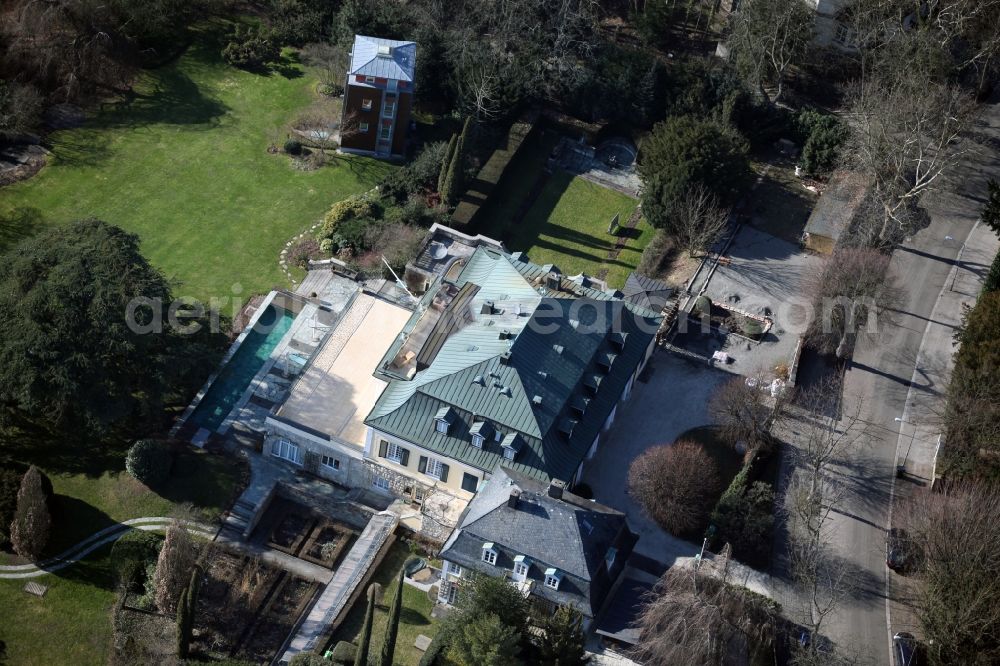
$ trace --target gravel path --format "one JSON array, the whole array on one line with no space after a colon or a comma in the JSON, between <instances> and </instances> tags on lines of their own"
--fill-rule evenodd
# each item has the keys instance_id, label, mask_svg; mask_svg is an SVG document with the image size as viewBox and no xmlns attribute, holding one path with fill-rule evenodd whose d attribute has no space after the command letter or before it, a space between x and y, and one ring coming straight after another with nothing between
<instances>
[{"instance_id":1,"label":"gravel path","mask_svg":"<svg viewBox=\"0 0 1000 666\"><path fill-rule=\"evenodd\" d=\"M0 579L11 579L34 578L58 571L77 562L101 547L118 539L133 529L145 531L164 531L175 519L164 517L143 517L128 520L108 527L97 532L58 555L38 563L0 566ZM188 531L194 535L210 539L214 538L216 529L207 525L196 523L183 523Z\"/></svg>"}]
</instances>

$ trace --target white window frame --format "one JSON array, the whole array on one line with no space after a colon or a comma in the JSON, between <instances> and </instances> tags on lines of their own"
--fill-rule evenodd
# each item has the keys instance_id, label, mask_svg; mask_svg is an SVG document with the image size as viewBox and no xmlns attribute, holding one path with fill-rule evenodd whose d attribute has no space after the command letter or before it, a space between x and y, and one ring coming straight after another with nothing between
<instances>
[{"instance_id":1,"label":"white window frame","mask_svg":"<svg viewBox=\"0 0 1000 666\"><path fill-rule=\"evenodd\" d=\"M391 485L389 479L385 477L381 476L374 476L372 480L372 487L381 490L388 492L391 490Z\"/></svg>"},{"instance_id":2,"label":"white window frame","mask_svg":"<svg viewBox=\"0 0 1000 666\"><path fill-rule=\"evenodd\" d=\"M388 442L387 440L386 459L387 459L397 464L401 464L403 447L393 442Z\"/></svg>"},{"instance_id":3,"label":"white window frame","mask_svg":"<svg viewBox=\"0 0 1000 666\"><path fill-rule=\"evenodd\" d=\"M359 125L359 132L362 133L367 133L369 130L369 123L367 122L360 122Z\"/></svg>"},{"instance_id":4,"label":"white window frame","mask_svg":"<svg viewBox=\"0 0 1000 666\"><path fill-rule=\"evenodd\" d=\"M483 448L484 443L486 439L480 434L473 434L471 437L471 444L477 448Z\"/></svg>"},{"instance_id":5,"label":"white window frame","mask_svg":"<svg viewBox=\"0 0 1000 666\"><path fill-rule=\"evenodd\" d=\"M527 579L528 574L530 570L530 562L526 560L514 562L513 575L514 579L519 582L522 582Z\"/></svg>"},{"instance_id":6,"label":"white window frame","mask_svg":"<svg viewBox=\"0 0 1000 666\"><path fill-rule=\"evenodd\" d=\"M492 566L496 566L497 559L498 555L496 550L491 548L483 548L482 555L482 561Z\"/></svg>"},{"instance_id":7,"label":"white window frame","mask_svg":"<svg viewBox=\"0 0 1000 666\"><path fill-rule=\"evenodd\" d=\"M425 469L425 474L433 478L440 480L443 471L444 463L439 459L428 457Z\"/></svg>"},{"instance_id":8,"label":"white window frame","mask_svg":"<svg viewBox=\"0 0 1000 666\"><path fill-rule=\"evenodd\" d=\"M391 137L391 126L386 126L382 125L379 129L379 140L389 140Z\"/></svg>"},{"instance_id":9,"label":"white window frame","mask_svg":"<svg viewBox=\"0 0 1000 666\"><path fill-rule=\"evenodd\" d=\"M382 113L383 117L390 118L392 117L395 111L396 107L396 101L386 101Z\"/></svg>"},{"instance_id":10,"label":"white window frame","mask_svg":"<svg viewBox=\"0 0 1000 666\"><path fill-rule=\"evenodd\" d=\"M341 465L340 460L328 455L323 455L321 459L321 465L330 469L337 471L341 470Z\"/></svg>"},{"instance_id":11,"label":"white window frame","mask_svg":"<svg viewBox=\"0 0 1000 666\"><path fill-rule=\"evenodd\" d=\"M448 573L458 578L461 578L463 570L461 566L453 563L449 563L449 568Z\"/></svg>"},{"instance_id":12,"label":"white window frame","mask_svg":"<svg viewBox=\"0 0 1000 666\"><path fill-rule=\"evenodd\" d=\"M373 100L367 98L362 100L362 104L361 106L362 110L366 111L370 111L373 107Z\"/></svg>"},{"instance_id":13,"label":"white window frame","mask_svg":"<svg viewBox=\"0 0 1000 666\"><path fill-rule=\"evenodd\" d=\"M546 572L544 583L546 587L554 590L558 590L561 582L561 576L558 572L554 573L550 573Z\"/></svg>"},{"instance_id":14,"label":"white window frame","mask_svg":"<svg viewBox=\"0 0 1000 666\"><path fill-rule=\"evenodd\" d=\"M514 460L516 454L516 450L512 447L505 447L503 451L503 457L507 460Z\"/></svg>"},{"instance_id":15,"label":"white window frame","mask_svg":"<svg viewBox=\"0 0 1000 666\"><path fill-rule=\"evenodd\" d=\"M289 440L285 438L278 438L272 445L271 451L273 456L294 463L292 464L301 465L301 451L300 447Z\"/></svg>"},{"instance_id":16,"label":"white window frame","mask_svg":"<svg viewBox=\"0 0 1000 666\"><path fill-rule=\"evenodd\" d=\"M449 433L450 425L447 420L443 419L436 419L435 426L435 430L439 433L445 434Z\"/></svg>"}]
</instances>

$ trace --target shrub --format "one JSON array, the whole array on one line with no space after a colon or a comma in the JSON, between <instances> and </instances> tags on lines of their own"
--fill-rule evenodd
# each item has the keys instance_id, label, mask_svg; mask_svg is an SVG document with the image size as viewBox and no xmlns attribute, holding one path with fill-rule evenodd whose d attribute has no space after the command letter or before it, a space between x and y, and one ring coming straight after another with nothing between
<instances>
[{"instance_id":1,"label":"shrub","mask_svg":"<svg viewBox=\"0 0 1000 666\"><path fill-rule=\"evenodd\" d=\"M699 296L696 300L694 305L692 308L692 313L699 315L711 315L712 302L710 298L706 296Z\"/></svg>"},{"instance_id":2,"label":"shrub","mask_svg":"<svg viewBox=\"0 0 1000 666\"><path fill-rule=\"evenodd\" d=\"M673 237L662 229L658 229L642 253L637 270L640 274L650 277L658 277L667 258L674 252L676 245Z\"/></svg>"},{"instance_id":3,"label":"shrub","mask_svg":"<svg viewBox=\"0 0 1000 666\"><path fill-rule=\"evenodd\" d=\"M773 508L774 494L770 485L760 481L749 483L751 468L759 462L758 456L753 456L743 467L720 498L711 514L711 522L717 530L715 538L718 543L730 543L735 557L750 564L760 564L766 562L770 548L773 519Z\"/></svg>"},{"instance_id":4,"label":"shrub","mask_svg":"<svg viewBox=\"0 0 1000 666\"><path fill-rule=\"evenodd\" d=\"M796 119L798 134L803 145L802 154L802 167L809 174L820 175L830 172L836 165L840 147L846 138L847 131L842 122L835 116L821 113L811 110L803 110Z\"/></svg>"},{"instance_id":5,"label":"shrub","mask_svg":"<svg viewBox=\"0 0 1000 666\"><path fill-rule=\"evenodd\" d=\"M343 665L352 664L356 657L357 649L355 645L346 641L339 641L332 651L331 658L334 663Z\"/></svg>"},{"instance_id":6,"label":"shrub","mask_svg":"<svg viewBox=\"0 0 1000 666\"><path fill-rule=\"evenodd\" d=\"M375 212L373 202L368 198L362 195L355 195L335 203L326 214L318 235L318 239L332 238L341 223L351 219L371 217Z\"/></svg>"},{"instance_id":7,"label":"shrub","mask_svg":"<svg viewBox=\"0 0 1000 666\"><path fill-rule=\"evenodd\" d=\"M983 289L984 293L992 292L1000 290L1000 252L994 259L984 282Z\"/></svg>"},{"instance_id":8,"label":"shrub","mask_svg":"<svg viewBox=\"0 0 1000 666\"><path fill-rule=\"evenodd\" d=\"M441 627L420 659L418 666L438 666L439 662L443 663L445 654L448 650L451 638L451 630L452 626L449 622Z\"/></svg>"},{"instance_id":9,"label":"shrub","mask_svg":"<svg viewBox=\"0 0 1000 666\"><path fill-rule=\"evenodd\" d=\"M299 653L293 657L289 663L292 666L330 666L331 663L338 664L353 664L354 660L353 658L348 662L342 662L334 660L326 660L323 656L313 653Z\"/></svg>"},{"instance_id":10,"label":"shrub","mask_svg":"<svg viewBox=\"0 0 1000 666\"><path fill-rule=\"evenodd\" d=\"M756 320L748 317L744 317L741 323L741 329L743 335L752 339L759 339L762 334L764 329L762 324Z\"/></svg>"},{"instance_id":11,"label":"shrub","mask_svg":"<svg viewBox=\"0 0 1000 666\"><path fill-rule=\"evenodd\" d=\"M300 155L302 152L302 146L301 142L295 139L289 139L284 142L283 150L288 154L293 155Z\"/></svg>"},{"instance_id":12,"label":"shrub","mask_svg":"<svg viewBox=\"0 0 1000 666\"><path fill-rule=\"evenodd\" d=\"M111 553L111 568L116 583L121 586L145 585L142 579L149 564L156 562L163 539L155 534L138 530L134 530L125 534L114 543Z\"/></svg>"},{"instance_id":13,"label":"shrub","mask_svg":"<svg viewBox=\"0 0 1000 666\"><path fill-rule=\"evenodd\" d=\"M23 476L17 497L17 506L10 530L10 539L16 554L34 561L38 559L48 541L51 525L51 518L47 493L45 488L47 479L38 468L32 465Z\"/></svg>"},{"instance_id":14,"label":"shrub","mask_svg":"<svg viewBox=\"0 0 1000 666\"><path fill-rule=\"evenodd\" d=\"M447 144L440 142L435 142L425 146L409 164L393 171L380 183L379 192L384 198L397 203L402 203L414 195L421 195L437 189L437 180L444 161Z\"/></svg>"},{"instance_id":15,"label":"shrub","mask_svg":"<svg viewBox=\"0 0 1000 666\"><path fill-rule=\"evenodd\" d=\"M238 26L227 44L222 51L222 57L228 64L245 69L261 69L267 64L278 60L280 56L280 48L267 31L259 27L255 28Z\"/></svg>"},{"instance_id":16,"label":"shrub","mask_svg":"<svg viewBox=\"0 0 1000 666\"><path fill-rule=\"evenodd\" d=\"M289 248L288 257L288 261L293 264L302 268L306 268L310 260L318 257L322 252L320 243L317 239L307 236L298 240Z\"/></svg>"},{"instance_id":17,"label":"shrub","mask_svg":"<svg viewBox=\"0 0 1000 666\"><path fill-rule=\"evenodd\" d=\"M145 439L136 441L129 450L126 457L126 469L130 475L153 489L165 481L169 474L172 460L172 456L164 443L159 441Z\"/></svg>"},{"instance_id":18,"label":"shrub","mask_svg":"<svg viewBox=\"0 0 1000 666\"><path fill-rule=\"evenodd\" d=\"M17 497L25 470L10 468L0 468L0 547L4 546L9 540L9 529L17 508Z\"/></svg>"},{"instance_id":19,"label":"shrub","mask_svg":"<svg viewBox=\"0 0 1000 666\"><path fill-rule=\"evenodd\" d=\"M628 481L628 492L659 525L673 534L680 536L690 534L703 528L719 485L716 465L700 443L690 441L678 441L671 445L662 445L648 449L632 462L629 470Z\"/></svg>"}]
</instances>

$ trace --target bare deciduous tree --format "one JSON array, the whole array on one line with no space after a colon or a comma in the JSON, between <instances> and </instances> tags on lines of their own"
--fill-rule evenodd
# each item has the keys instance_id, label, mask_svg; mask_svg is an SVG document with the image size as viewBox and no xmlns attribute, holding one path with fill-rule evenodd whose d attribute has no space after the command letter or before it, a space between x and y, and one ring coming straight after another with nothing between
<instances>
[{"instance_id":1,"label":"bare deciduous tree","mask_svg":"<svg viewBox=\"0 0 1000 666\"><path fill-rule=\"evenodd\" d=\"M344 84L349 66L349 59L347 51L344 47L327 42L306 44L302 49L301 56L304 63L315 70L318 78L322 84L333 89L342 89Z\"/></svg>"},{"instance_id":2,"label":"bare deciduous tree","mask_svg":"<svg viewBox=\"0 0 1000 666\"><path fill-rule=\"evenodd\" d=\"M706 252L720 239L728 224L729 210L721 206L716 195L710 191L701 183L697 183L686 191L683 197L676 202L671 213L674 221L675 231L679 241L692 257L698 252Z\"/></svg>"},{"instance_id":3,"label":"bare deciduous tree","mask_svg":"<svg viewBox=\"0 0 1000 666\"><path fill-rule=\"evenodd\" d=\"M871 196L878 209L877 228L870 231L872 245L890 246L914 230L914 212L919 198L939 185L942 177L960 161L971 148L969 140L959 141L963 134L970 126L977 111L974 99L959 87L938 76L928 73L941 69L934 51L914 45L903 45L885 56L856 82L850 92L848 113L850 133L845 152L849 164L866 176L871 185Z\"/></svg>"},{"instance_id":4,"label":"bare deciduous tree","mask_svg":"<svg viewBox=\"0 0 1000 666\"><path fill-rule=\"evenodd\" d=\"M746 655L769 649L773 638L773 608L766 598L701 571L704 567L678 565L671 568L659 581L642 609L637 623L640 630L640 639L636 650L640 662L654 666L664 666L678 664L707 665L741 663Z\"/></svg>"},{"instance_id":5,"label":"bare deciduous tree","mask_svg":"<svg viewBox=\"0 0 1000 666\"><path fill-rule=\"evenodd\" d=\"M734 446L741 443L749 449L769 449L773 442L770 432L784 417L784 405L788 399L783 392L771 397L769 389L771 384L765 372L759 371L746 378L739 376L729 380L717 388L709 403L709 411L715 422L719 424L726 439Z\"/></svg>"},{"instance_id":6,"label":"bare deciduous tree","mask_svg":"<svg viewBox=\"0 0 1000 666\"><path fill-rule=\"evenodd\" d=\"M659 525L676 535L684 535L699 527L703 526L719 484L716 465L700 443L682 440L670 445L662 445L648 449L631 463L628 478L628 492Z\"/></svg>"},{"instance_id":7,"label":"bare deciduous tree","mask_svg":"<svg viewBox=\"0 0 1000 666\"><path fill-rule=\"evenodd\" d=\"M949 489L944 493L918 492L900 509L899 522L907 528L911 544L919 555L921 585L916 611L932 653L932 664L983 664L1000 662L1000 578L995 573L1000 570L1000 496L989 486L973 485Z\"/></svg>"},{"instance_id":8,"label":"bare deciduous tree","mask_svg":"<svg viewBox=\"0 0 1000 666\"><path fill-rule=\"evenodd\" d=\"M834 353L839 358L846 358L852 353L859 334L873 336L878 334L880 319L888 318L888 312L899 303L901 292L889 270L890 256L877 250L865 247L842 247L836 249L824 262L821 270L806 278L804 287L814 306L813 317L805 336L809 344L822 353Z\"/></svg>"},{"instance_id":9,"label":"bare deciduous tree","mask_svg":"<svg viewBox=\"0 0 1000 666\"><path fill-rule=\"evenodd\" d=\"M730 17L728 43L738 68L750 87L758 92L763 99L770 99L764 87L767 83L776 87L773 102L779 101L783 94L785 78L790 67L802 58L811 43L814 20L813 11L805 3L792 0L744 0Z\"/></svg>"}]
</instances>

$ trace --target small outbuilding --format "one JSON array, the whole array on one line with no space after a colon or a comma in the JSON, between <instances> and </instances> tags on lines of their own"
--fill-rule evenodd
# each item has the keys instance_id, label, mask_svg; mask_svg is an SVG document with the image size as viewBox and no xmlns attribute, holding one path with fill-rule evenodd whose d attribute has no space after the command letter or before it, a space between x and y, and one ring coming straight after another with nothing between
<instances>
[{"instance_id":1,"label":"small outbuilding","mask_svg":"<svg viewBox=\"0 0 1000 666\"><path fill-rule=\"evenodd\" d=\"M857 216L866 197L868 190L867 182L863 175L856 172L838 171L833 174L826 190L819 199L808 220L802 238L803 243L807 249L823 254L831 254L838 243L842 235L850 226Z\"/></svg>"}]
</instances>

